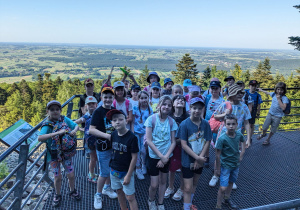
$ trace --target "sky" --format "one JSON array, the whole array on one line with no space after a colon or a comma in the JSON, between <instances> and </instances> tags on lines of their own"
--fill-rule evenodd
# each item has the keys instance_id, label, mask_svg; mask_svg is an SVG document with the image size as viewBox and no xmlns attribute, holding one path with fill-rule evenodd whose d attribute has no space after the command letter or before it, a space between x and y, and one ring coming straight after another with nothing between
<instances>
[{"instance_id":1,"label":"sky","mask_svg":"<svg viewBox=\"0 0 300 210\"><path fill-rule=\"evenodd\" d=\"M0 42L26 42L49 43L68 43L91 44L118 45L165 46L192 47L241 48L272 49L294 49L288 43L288 36L300 36L300 12L292 6L300 4L299 0L184 0L113 0L109 1L103 0L71 0L32 1L16 0L11 1L0 0Z\"/></svg>"}]
</instances>

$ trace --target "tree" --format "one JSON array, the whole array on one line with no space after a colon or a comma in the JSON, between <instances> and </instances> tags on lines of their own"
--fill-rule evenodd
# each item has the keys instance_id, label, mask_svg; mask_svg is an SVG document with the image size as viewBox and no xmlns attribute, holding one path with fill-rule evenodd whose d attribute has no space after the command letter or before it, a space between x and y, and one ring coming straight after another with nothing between
<instances>
[{"instance_id":1,"label":"tree","mask_svg":"<svg viewBox=\"0 0 300 210\"><path fill-rule=\"evenodd\" d=\"M0 105L4 105L7 99L8 94L7 93L5 89L0 88Z\"/></svg>"},{"instance_id":2,"label":"tree","mask_svg":"<svg viewBox=\"0 0 300 210\"><path fill-rule=\"evenodd\" d=\"M295 47L295 51L296 50L300 51L300 36L292 36L287 38L289 38L289 44ZM292 7L295 7L297 10L298 8L300 13L300 5L296 5Z\"/></svg>"},{"instance_id":3,"label":"tree","mask_svg":"<svg viewBox=\"0 0 300 210\"><path fill-rule=\"evenodd\" d=\"M236 63L234 66L234 70L232 70L230 71L232 76L234 77L236 81L238 81L242 79L242 70L240 66Z\"/></svg>"},{"instance_id":4,"label":"tree","mask_svg":"<svg viewBox=\"0 0 300 210\"><path fill-rule=\"evenodd\" d=\"M270 60L271 59L267 58L262 62L260 61L257 67L253 73L253 75L252 79L254 79L260 83L261 85L261 87L270 87L270 85L273 85L273 78L271 74L271 69Z\"/></svg>"},{"instance_id":5,"label":"tree","mask_svg":"<svg viewBox=\"0 0 300 210\"><path fill-rule=\"evenodd\" d=\"M141 72L141 73L138 78L137 80L138 84L142 87L146 87L148 85L147 78L149 74L150 70L148 68L146 64L145 67Z\"/></svg>"},{"instance_id":6,"label":"tree","mask_svg":"<svg viewBox=\"0 0 300 210\"><path fill-rule=\"evenodd\" d=\"M42 88L43 95L42 97L44 104L48 103L50 101L55 99L57 92L57 90L53 82L50 78L51 74L49 73L45 73L44 76L45 76L45 80L46 80L43 85Z\"/></svg>"},{"instance_id":7,"label":"tree","mask_svg":"<svg viewBox=\"0 0 300 210\"><path fill-rule=\"evenodd\" d=\"M242 79L245 83L246 85L250 80L251 75L249 70L244 71L246 72L242 72Z\"/></svg>"},{"instance_id":8,"label":"tree","mask_svg":"<svg viewBox=\"0 0 300 210\"><path fill-rule=\"evenodd\" d=\"M208 87L210 82L211 76L211 70L209 66L207 66L203 73L203 79L202 77L203 81L203 85L206 87Z\"/></svg>"},{"instance_id":9,"label":"tree","mask_svg":"<svg viewBox=\"0 0 300 210\"><path fill-rule=\"evenodd\" d=\"M63 82L63 81L59 75L55 80L55 84L58 86L60 86Z\"/></svg>"},{"instance_id":10,"label":"tree","mask_svg":"<svg viewBox=\"0 0 300 210\"><path fill-rule=\"evenodd\" d=\"M178 84L182 84L185 79L190 79L193 81L191 82L195 84L199 81L198 79L199 73L197 69L196 68L197 64L194 64L194 60L191 57L189 53L185 54L176 66L177 71L173 71L171 72L174 77L175 77L174 82Z\"/></svg>"},{"instance_id":11,"label":"tree","mask_svg":"<svg viewBox=\"0 0 300 210\"><path fill-rule=\"evenodd\" d=\"M35 88L33 92L34 92L34 101L42 101L43 91L42 92L43 82L43 78L41 74L38 74L37 76L38 78L36 83L35 84Z\"/></svg>"}]
</instances>

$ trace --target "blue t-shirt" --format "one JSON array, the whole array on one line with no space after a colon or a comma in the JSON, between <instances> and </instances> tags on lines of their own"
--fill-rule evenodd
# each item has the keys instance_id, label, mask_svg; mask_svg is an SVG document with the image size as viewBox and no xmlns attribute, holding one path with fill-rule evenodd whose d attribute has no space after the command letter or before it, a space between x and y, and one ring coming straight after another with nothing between
<instances>
[{"instance_id":1,"label":"blue t-shirt","mask_svg":"<svg viewBox=\"0 0 300 210\"><path fill-rule=\"evenodd\" d=\"M146 121L149 116L153 114L152 108L149 105L149 109L144 110L140 109L139 108L138 106L134 106L133 108L134 124L134 132L140 134L145 134L146 131L145 130L144 122ZM149 110L150 108L150 112L149 114Z\"/></svg>"},{"instance_id":2,"label":"blue t-shirt","mask_svg":"<svg viewBox=\"0 0 300 210\"><path fill-rule=\"evenodd\" d=\"M43 135L52 133L53 131L53 127L49 126L43 126L40 131L39 134L39 135ZM77 125L77 124L67 117L65 115L64 120L67 125L68 125L71 130L73 130ZM51 148L52 138L50 138L46 140L47 147ZM47 151L47 161L48 163L51 159L51 156L49 151Z\"/></svg>"},{"instance_id":3,"label":"blue t-shirt","mask_svg":"<svg viewBox=\"0 0 300 210\"><path fill-rule=\"evenodd\" d=\"M223 103L224 101L223 97L220 96L217 100L213 101L212 100L212 99L211 95L207 95L206 98L205 102L206 104L205 103L206 109L206 113L205 118L206 120L210 120L211 117L215 111L219 106L219 105Z\"/></svg>"},{"instance_id":4,"label":"blue t-shirt","mask_svg":"<svg viewBox=\"0 0 300 210\"><path fill-rule=\"evenodd\" d=\"M205 120L201 120L200 126L199 127L195 124L192 122L190 118L185 119L180 125L176 135L176 138L178 138L182 140L187 141L187 145L199 156L206 142L212 140L212 134L211 129L209 123ZM190 163L194 163L195 159L190 156L182 149L182 154L181 158L182 166L185 167L190 167Z\"/></svg>"},{"instance_id":5,"label":"blue t-shirt","mask_svg":"<svg viewBox=\"0 0 300 210\"><path fill-rule=\"evenodd\" d=\"M274 116L279 117L283 117L285 115L282 109L280 108L279 103L277 99L276 94L273 92L270 93L270 94L272 98L272 101L271 106L269 110L269 113ZM281 101L282 99L282 103L287 104L289 103L289 101L287 97L286 96L282 96Z\"/></svg>"},{"instance_id":6,"label":"blue t-shirt","mask_svg":"<svg viewBox=\"0 0 300 210\"><path fill-rule=\"evenodd\" d=\"M161 154L165 155L168 151L171 145L171 131L176 131L178 128L177 124L173 118L173 125L171 129L170 128L169 121L168 117L164 122L161 122L159 117L158 114L155 114L156 119L154 131L153 129L152 134L152 141L153 143L160 152ZM146 122L144 123L145 127L151 127L152 129L152 114L151 116L147 118ZM160 159L157 155L157 154L153 152L151 148L148 145L149 152L149 156L152 158L156 159ZM172 155L171 153L170 158Z\"/></svg>"},{"instance_id":7,"label":"blue t-shirt","mask_svg":"<svg viewBox=\"0 0 300 210\"><path fill-rule=\"evenodd\" d=\"M250 93L250 92L249 90L245 90L249 95L250 97L251 95L251 99L255 108L258 106L256 105L263 103L261 96L258 92Z\"/></svg>"},{"instance_id":8,"label":"blue t-shirt","mask_svg":"<svg viewBox=\"0 0 300 210\"><path fill-rule=\"evenodd\" d=\"M239 166L239 160L240 156L239 147L239 143L245 141L242 133L236 131L236 136L233 138L230 137L225 133L219 137L219 138L216 144L216 149L222 150L220 159L221 161L221 165L224 169L225 168L233 169Z\"/></svg>"}]
</instances>

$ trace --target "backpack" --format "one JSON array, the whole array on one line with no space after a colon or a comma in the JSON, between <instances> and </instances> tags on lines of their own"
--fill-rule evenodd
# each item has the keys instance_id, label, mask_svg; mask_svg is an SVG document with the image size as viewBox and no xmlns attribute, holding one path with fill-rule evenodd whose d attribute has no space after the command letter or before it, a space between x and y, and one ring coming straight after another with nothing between
<instances>
[{"instance_id":1,"label":"backpack","mask_svg":"<svg viewBox=\"0 0 300 210\"><path fill-rule=\"evenodd\" d=\"M75 155L76 153L77 141L76 137L71 136L68 134L72 131L64 120L65 116L60 116L60 118L56 123L52 121L48 120L43 123L42 127L45 126L49 126L53 128L53 133L54 133L60 130L65 129L66 130L66 134L60 136L58 135L53 136L50 148L49 149L48 144L46 144L51 156L51 160L56 161L62 162L64 160L69 159Z\"/></svg>"},{"instance_id":2,"label":"backpack","mask_svg":"<svg viewBox=\"0 0 300 210\"><path fill-rule=\"evenodd\" d=\"M129 112L129 109L130 101L127 99L125 99L126 112L128 113L126 113L128 116ZM116 109L116 102L117 102L114 98L113 105Z\"/></svg>"},{"instance_id":3,"label":"backpack","mask_svg":"<svg viewBox=\"0 0 300 210\"><path fill-rule=\"evenodd\" d=\"M86 120L84 130L84 137L86 138L84 138L87 145L89 149L94 150L96 149L96 144L97 138L94 136L89 134L89 129L91 122L92 116L90 115L85 115L82 117Z\"/></svg>"},{"instance_id":4,"label":"backpack","mask_svg":"<svg viewBox=\"0 0 300 210\"><path fill-rule=\"evenodd\" d=\"M286 115L290 114L291 110L291 102L288 98L288 102L286 106L285 110L283 110L284 114ZM272 99L275 95L275 93L274 93L271 95Z\"/></svg>"},{"instance_id":5,"label":"backpack","mask_svg":"<svg viewBox=\"0 0 300 210\"><path fill-rule=\"evenodd\" d=\"M208 121L211 128L212 133L216 133L217 135L218 131L218 130L222 123L221 121L217 120L214 118L214 113L209 121ZM231 113L232 111L232 107L229 101L227 101L225 102L226 106L226 109L229 109Z\"/></svg>"},{"instance_id":6,"label":"backpack","mask_svg":"<svg viewBox=\"0 0 300 210\"><path fill-rule=\"evenodd\" d=\"M150 116L152 120L152 132L155 128L156 120L156 115L158 114L152 114L154 115ZM168 117L170 128L170 132L173 126L173 117L172 119L169 115ZM144 136L143 143L146 148L147 148L148 144L147 146L147 142L146 133Z\"/></svg>"}]
</instances>

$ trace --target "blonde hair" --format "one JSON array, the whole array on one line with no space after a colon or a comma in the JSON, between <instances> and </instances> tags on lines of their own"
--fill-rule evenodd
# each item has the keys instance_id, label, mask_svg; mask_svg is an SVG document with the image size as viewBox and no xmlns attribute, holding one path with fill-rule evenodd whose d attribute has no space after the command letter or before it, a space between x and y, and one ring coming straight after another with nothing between
<instances>
[{"instance_id":1,"label":"blonde hair","mask_svg":"<svg viewBox=\"0 0 300 210\"><path fill-rule=\"evenodd\" d=\"M160 97L157 107L159 110L158 109L159 116L161 111L161 106L165 101L170 100L172 106L173 108L173 103L172 98L168 95L162 95L164 96Z\"/></svg>"}]
</instances>

